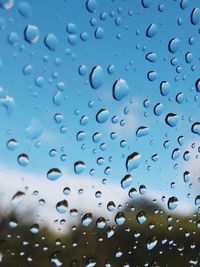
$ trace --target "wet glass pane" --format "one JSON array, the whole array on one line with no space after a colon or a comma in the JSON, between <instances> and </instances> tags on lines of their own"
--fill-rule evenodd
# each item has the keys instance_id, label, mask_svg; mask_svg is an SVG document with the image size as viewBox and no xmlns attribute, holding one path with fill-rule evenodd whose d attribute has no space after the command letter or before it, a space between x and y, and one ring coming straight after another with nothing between
<instances>
[{"instance_id":1,"label":"wet glass pane","mask_svg":"<svg viewBox=\"0 0 200 267\"><path fill-rule=\"evenodd\" d=\"M86 267L173 267L180 266L187 267L200 266L200 163L199 159L200 147L200 96L200 2L196 0L91 0L0 0L0 266L41 267L53 266Z\"/></svg>"}]
</instances>

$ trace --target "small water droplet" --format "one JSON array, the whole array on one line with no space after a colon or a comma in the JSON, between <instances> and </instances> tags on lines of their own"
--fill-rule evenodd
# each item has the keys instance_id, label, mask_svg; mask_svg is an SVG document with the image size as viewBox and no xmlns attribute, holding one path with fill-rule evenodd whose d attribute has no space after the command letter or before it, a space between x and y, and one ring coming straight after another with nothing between
<instances>
[{"instance_id":1,"label":"small water droplet","mask_svg":"<svg viewBox=\"0 0 200 267\"><path fill-rule=\"evenodd\" d=\"M86 3L86 7L89 12L92 13L93 13L97 10L98 4L97 0L88 0Z\"/></svg>"},{"instance_id":2,"label":"small water droplet","mask_svg":"<svg viewBox=\"0 0 200 267\"><path fill-rule=\"evenodd\" d=\"M192 125L191 130L194 134L200 135L200 122L196 122Z\"/></svg>"},{"instance_id":3,"label":"small water droplet","mask_svg":"<svg viewBox=\"0 0 200 267\"><path fill-rule=\"evenodd\" d=\"M146 215L144 211L140 211L136 216L137 222L140 224L144 224L146 221L147 220Z\"/></svg>"},{"instance_id":4,"label":"small water droplet","mask_svg":"<svg viewBox=\"0 0 200 267\"><path fill-rule=\"evenodd\" d=\"M7 143L7 148L12 151L16 149L18 145L18 142L14 139L10 139Z\"/></svg>"},{"instance_id":5,"label":"small water droplet","mask_svg":"<svg viewBox=\"0 0 200 267\"><path fill-rule=\"evenodd\" d=\"M92 220L92 214L91 213L88 213L84 214L81 221L83 226L88 227L90 224L91 226Z\"/></svg>"},{"instance_id":6,"label":"small water droplet","mask_svg":"<svg viewBox=\"0 0 200 267\"><path fill-rule=\"evenodd\" d=\"M178 123L179 118L177 114L171 113L170 113L166 116L165 120L168 125L172 127L175 127Z\"/></svg>"},{"instance_id":7,"label":"small water droplet","mask_svg":"<svg viewBox=\"0 0 200 267\"><path fill-rule=\"evenodd\" d=\"M124 189L128 188L132 183L133 179L131 175L129 174L127 174L121 181L121 187Z\"/></svg>"},{"instance_id":8,"label":"small water droplet","mask_svg":"<svg viewBox=\"0 0 200 267\"><path fill-rule=\"evenodd\" d=\"M132 171L134 169L138 168L139 164L140 166L141 160L141 155L137 152L133 152L132 154L127 157L126 162L126 167L127 171Z\"/></svg>"},{"instance_id":9,"label":"small water droplet","mask_svg":"<svg viewBox=\"0 0 200 267\"><path fill-rule=\"evenodd\" d=\"M124 224L125 220L125 216L124 213L120 212L118 212L115 217L115 220L116 224L120 225Z\"/></svg>"},{"instance_id":10,"label":"small water droplet","mask_svg":"<svg viewBox=\"0 0 200 267\"><path fill-rule=\"evenodd\" d=\"M47 178L52 181L54 181L58 179L62 176L62 172L57 168L54 168L50 169L47 173Z\"/></svg>"},{"instance_id":11,"label":"small water droplet","mask_svg":"<svg viewBox=\"0 0 200 267\"><path fill-rule=\"evenodd\" d=\"M151 24L148 28L147 27L146 36L150 38L154 37L157 33L158 30L156 24Z\"/></svg>"},{"instance_id":12,"label":"small water droplet","mask_svg":"<svg viewBox=\"0 0 200 267\"><path fill-rule=\"evenodd\" d=\"M180 40L178 38L174 38L170 40L168 46L169 51L174 54L175 53L179 50Z\"/></svg>"},{"instance_id":13,"label":"small water droplet","mask_svg":"<svg viewBox=\"0 0 200 267\"><path fill-rule=\"evenodd\" d=\"M109 111L106 109L102 109L100 110L99 110L96 116L96 118L97 122L101 124L106 122L108 120L109 116Z\"/></svg>"},{"instance_id":14,"label":"small water droplet","mask_svg":"<svg viewBox=\"0 0 200 267\"><path fill-rule=\"evenodd\" d=\"M24 36L25 40L31 44L32 44L36 43L39 39L39 35L40 35L38 27L34 25L28 24L30 25L27 25L24 32Z\"/></svg>"},{"instance_id":15,"label":"small water droplet","mask_svg":"<svg viewBox=\"0 0 200 267\"><path fill-rule=\"evenodd\" d=\"M128 95L130 89L126 81L122 79L120 79L116 81L115 82L113 86L112 92L113 94L113 98L118 101L120 101Z\"/></svg>"},{"instance_id":16,"label":"small water droplet","mask_svg":"<svg viewBox=\"0 0 200 267\"><path fill-rule=\"evenodd\" d=\"M56 205L56 210L61 214L62 214L66 213L68 208L68 204L67 200L63 199L65 200L59 201Z\"/></svg>"},{"instance_id":17,"label":"small water droplet","mask_svg":"<svg viewBox=\"0 0 200 267\"><path fill-rule=\"evenodd\" d=\"M18 157L18 161L19 165L24 167L28 165L29 161L29 158L27 154L20 154Z\"/></svg>"},{"instance_id":18,"label":"small water droplet","mask_svg":"<svg viewBox=\"0 0 200 267\"><path fill-rule=\"evenodd\" d=\"M158 241L156 237L155 236L151 238L147 241L147 249L149 250L153 250L151 249L155 248L155 246L156 246Z\"/></svg>"},{"instance_id":19,"label":"small water droplet","mask_svg":"<svg viewBox=\"0 0 200 267\"><path fill-rule=\"evenodd\" d=\"M162 81L160 85L160 89L161 95L166 96L169 94L170 90L170 85L168 81Z\"/></svg>"},{"instance_id":20,"label":"small water droplet","mask_svg":"<svg viewBox=\"0 0 200 267\"><path fill-rule=\"evenodd\" d=\"M80 174L85 170L86 166L84 162L82 161L78 161L74 163L74 170L76 174Z\"/></svg>"},{"instance_id":21,"label":"small water droplet","mask_svg":"<svg viewBox=\"0 0 200 267\"><path fill-rule=\"evenodd\" d=\"M142 126L138 128L136 132L136 136L138 137L142 137L148 135L149 133L149 128L144 126Z\"/></svg>"},{"instance_id":22,"label":"small water droplet","mask_svg":"<svg viewBox=\"0 0 200 267\"><path fill-rule=\"evenodd\" d=\"M95 66L92 70L90 74L89 81L90 79L90 84L93 89L97 89L103 85L104 77L104 75L103 70L101 66Z\"/></svg>"},{"instance_id":23,"label":"small water droplet","mask_svg":"<svg viewBox=\"0 0 200 267\"><path fill-rule=\"evenodd\" d=\"M58 40L56 36L54 34L50 33L45 37L44 42L46 46L49 50L54 51L56 50L58 44Z\"/></svg>"},{"instance_id":24,"label":"small water droplet","mask_svg":"<svg viewBox=\"0 0 200 267\"><path fill-rule=\"evenodd\" d=\"M178 199L175 197L170 197L168 200L168 206L169 210L173 210L177 208L178 204Z\"/></svg>"}]
</instances>

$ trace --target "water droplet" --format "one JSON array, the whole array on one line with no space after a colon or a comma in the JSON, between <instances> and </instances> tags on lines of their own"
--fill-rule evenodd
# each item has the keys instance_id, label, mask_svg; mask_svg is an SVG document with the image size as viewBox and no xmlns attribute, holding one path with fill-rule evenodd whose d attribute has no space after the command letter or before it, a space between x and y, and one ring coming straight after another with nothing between
<instances>
[{"instance_id":1,"label":"water droplet","mask_svg":"<svg viewBox=\"0 0 200 267\"><path fill-rule=\"evenodd\" d=\"M163 104L159 103L155 105L154 109L154 113L156 116L160 116L162 114L163 110L164 109Z\"/></svg>"},{"instance_id":2,"label":"water droplet","mask_svg":"<svg viewBox=\"0 0 200 267\"><path fill-rule=\"evenodd\" d=\"M109 111L106 109L102 109L100 110L99 110L96 116L96 118L97 122L101 124L106 122L108 120L109 116Z\"/></svg>"},{"instance_id":3,"label":"water droplet","mask_svg":"<svg viewBox=\"0 0 200 267\"><path fill-rule=\"evenodd\" d=\"M127 157L126 162L126 167L127 171L132 171L134 169L138 168L138 167L141 162L141 155L137 152L133 152L132 154Z\"/></svg>"},{"instance_id":4,"label":"water droplet","mask_svg":"<svg viewBox=\"0 0 200 267\"><path fill-rule=\"evenodd\" d=\"M80 174L85 170L86 166L84 162L82 161L78 161L74 163L74 170L76 174Z\"/></svg>"},{"instance_id":5,"label":"water droplet","mask_svg":"<svg viewBox=\"0 0 200 267\"><path fill-rule=\"evenodd\" d=\"M5 96L5 97L0 98L0 105L6 109L8 115L11 115L13 111L15 106L15 102L14 98L9 96Z\"/></svg>"},{"instance_id":6,"label":"water droplet","mask_svg":"<svg viewBox=\"0 0 200 267\"><path fill-rule=\"evenodd\" d=\"M116 81L115 82L113 86L112 92L113 94L113 98L118 101L120 101L128 95L130 89L126 81L122 79L120 79Z\"/></svg>"},{"instance_id":7,"label":"water droplet","mask_svg":"<svg viewBox=\"0 0 200 267\"><path fill-rule=\"evenodd\" d=\"M152 2L152 0L141 0L142 4L144 8L149 8Z\"/></svg>"},{"instance_id":8,"label":"water droplet","mask_svg":"<svg viewBox=\"0 0 200 267\"><path fill-rule=\"evenodd\" d=\"M156 62L157 58L157 57L156 53L152 52L151 52L147 54L146 57L147 60L153 63Z\"/></svg>"},{"instance_id":9,"label":"water droplet","mask_svg":"<svg viewBox=\"0 0 200 267\"><path fill-rule=\"evenodd\" d=\"M27 164L28 166L29 160L29 158L27 154L20 154L18 157L18 161L19 165L25 167Z\"/></svg>"},{"instance_id":10,"label":"water droplet","mask_svg":"<svg viewBox=\"0 0 200 267\"><path fill-rule=\"evenodd\" d=\"M97 0L88 0L86 3L86 7L89 12L92 13L93 13L97 10L98 4Z\"/></svg>"},{"instance_id":11,"label":"water droplet","mask_svg":"<svg viewBox=\"0 0 200 267\"><path fill-rule=\"evenodd\" d=\"M165 120L168 125L172 127L175 127L178 123L179 118L177 114L171 113L170 113L166 116Z\"/></svg>"},{"instance_id":12,"label":"water droplet","mask_svg":"<svg viewBox=\"0 0 200 267\"><path fill-rule=\"evenodd\" d=\"M129 174L127 174L121 181L121 187L124 189L128 188L132 183L133 179L131 175Z\"/></svg>"},{"instance_id":13,"label":"water droplet","mask_svg":"<svg viewBox=\"0 0 200 267\"><path fill-rule=\"evenodd\" d=\"M65 195L69 195L71 191L69 187L65 187L63 190L63 192Z\"/></svg>"},{"instance_id":14,"label":"water droplet","mask_svg":"<svg viewBox=\"0 0 200 267\"><path fill-rule=\"evenodd\" d=\"M169 210L173 210L177 208L178 204L178 199L175 197L170 197L168 200L168 206Z\"/></svg>"},{"instance_id":15,"label":"water droplet","mask_svg":"<svg viewBox=\"0 0 200 267\"><path fill-rule=\"evenodd\" d=\"M200 79L198 79L195 84L196 90L198 92L200 92Z\"/></svg>"},{"instance_id":16,"label":"water droplet","mask_svg":"<svg viewBox=\"0 0 200 267\"><path fill-rule=\"evenodd\" d=\"M11 218L9 222L9 227L14 228L16 228L18 224L17 220L15 218Z\"/></svg>"},{"instance_id":17,"label":"water droplet","mask_svg":"<svg viewBox=\"0 0 200 267\"><path fill-rule=\"evenodd\" d=\"M16 149L18 146L18 142L14 139L10 139L7 143L7 148L12 151Z\"/></svg>"},{"instance_id":18,"label":"water droplet","mask_svg":"<svg viewBox=\"0 0 200 267\"><path fill-rule=\"evenodd\" d=\"M125 220L125 216L122 212L118 212L115 217L115 220L116 224L120 225L124 224Z\"/></svg>"},{"instance_id":19,"label":"water droplet","mask_svg":"<svg viewBox=\"0 0 200 267\"><path fill-rule=\"evenodd\" d=\"M26 18L27 17L29 17L31 9L30 10L30 5L26 2L20 2L18 5L18 10L21 15Z\"/></svg>"},{"instance_id":20,"label":"water droplet","mask_svg":"<svg viewBox=\"0 0 200 267\"><path fill-rule=\"evenodd\" d=\"M58 40L56 36L54 34L50 33L45 37L44 42L46 46L49 50L54 51L56 50L58 44Z\"/></svg>"},{"instance_id":21,"label":"water droplet","mask_svg":"<svg viewBox=\"0 0 200 267\"><path fill-rule=\"evenodd\" d=\"M34 25L28 24L30 25L27 25L24 32L24 36L25 40L31 44L32 44L36 43L39 39L39 35L40 35L38 27Z\"/></svg>"},{"instance_id":22,"label":"water droplet","mask_svg":"<svg viewBox=\"0 0 200 267\"><path fill-rule=\"evenodd\" d=\"M30 228L30 232L33 234L37 234L39 231L39 224L35 223L37 224L33 224Z\"/></svg>"},{"instance_id":23,"label":"water droplet","mask_svg":"<svg viewBox=\"0 0 200 267\"><path fill-rule=\"evenodd\" d=\"M175 53L179 50L180 40L178 38L174 38L170 40L168 46L169 51L174 54Z\"/></svg>"},{"instance_id":24,"label":"water droplet","mask_svg":"<svg viewBox=\"0 0 200 267\"><path fill-rule=\"evenodd\" d=\"M191 22L193 25L197 25L199 23L200 19L200 8L197 7L193 9L191 13Z\"/></svg>"},{"instance_id":25,"label":"water droplet","mask_svg":"<svg viewBox=\"0 0 200 267\"><path fill-rule=\"evenodd\" d=\"M68 33L72 34L76 34L77 32L77 28L75 24L73 23L68 23L66 28Z\"/></svg>"},{"instance_id":26,"label":"water droplet","mask_svg":"<svg viewBox=\"0 0 200 267\"><path fill-rule=\"evenodd\" d=\"M109 201L111 202L108 202L107 207L107 209L111 212L115 211L116 207L114 202L113 201Z\"/></svg>"},{"instance_id":27,"label":"water droplet","mask_svg":"<svg viewBox=\"0 0 200 267\"><path fill-rule=\"evenodd\" d=\"M193 60L193 56L191 52L187 52L185 55L186 64L187 62L188 64L192 62Z\"/></svg>"},{"instance_id":28,"label":"water droplet","mask_svg":"<svg viewBox=\"0 0 200 267\"><path fill-rule=\"evenodd\" d=\"M144 126L142 126L138 128L136 132L136 136L138 137L142 137L148 135L149 133L149 128Z\"/></svg>"},{"instance_id":29,"label":"water droplet","mask_svg":"<svg viewBox=\"0 0 200 267\"><path fill-rule=\"evenodd\" d=\"M50 258L51 262L57 267L59 267L63 265L63 264L59 258L58 256L62 253L59 251L57 251L53 253Z\"/></svg>"},{"instance_id":30,"label":"water droplet","mask_svg":"<svg viewBox=\"0 0 200 267\"><path fill-rule=\"evenodd\" d=\"M172 153L172 157L171 155L172 160L175 160L179 158L180 154L181 154L180 149L176 148L175 148Z\"/></svg>"},{"instance_id":31,"label":"water droplet","mask_svg":"<svg viewBox=\"0 0 200 267\"><path fill-rule=\"evenodd\" d=\"M150 71L149 73L148 71L147 77L149 81L155 81L157 78L157 72L155 71Z\"/></svg>"},{"instance_id":32,"label":"water droplet","mask_svg":"<svg viewBox=\"0 0 200 267\"><path fill-rule=\"evenodd\" d=\"M151 38L155 36L157 33L157 28L156 24L151 24L147 29L146 33L147 37Z\"/></svg>"},{"instance_id":33,"label":"water droplet","mask_svg":"<svg viewBox=\"0 0 200 267\"><path fill-rule=\"evenodd\" d=\"M105 228L106 224L106 222L105 218L101 217L99 217L96 222L96 224L97 228L101 229Z\"/></svg>"},{"instance_id":34,"label":"water droplet","mask_svg":"<svg viewBox=\"0 0 200 267\"><path fill-rule=\"evenodd\" d=\"M68 208L68 204L67 200L63 199L65 200L59 201L56 205L56 210L61 214L62 214L66 213Z\"/></svg>"},{"instance_id":35,"label":"water droplet","mask_svg":"<svg viewBox=\"0 0 200 267\"><path fill-rule=\"evenodd\" d=\"M104 77L104 75L103 70L101 66L95 66L92 70L90 74L89 81L90 79L90 84L93 89L97 89L103 85Z\"/></svg>"},{"instance_id":36,"label":"water droplet","mask_svg":"<svg viewBox=\"0 0 200 267\"><path fill-rule=\"evenodd\" d=\"M19 203L20 205L20 203L23 199L25 195L25 193L21 191L18 191L12 198L12 204L15 208Z\"/></svg>"},{"instance_id":37,"label":"water droplet","mask_svg":"<svg viewBox=\"0 0 200 267\"><path fill-rule=\"evenodd\" d=\"M160 85L160 89L161 95L166 96L169 94L170 90L170 86L169 82L165 81L162 81Z\"/></svg>"},{"instance_id":38,"label":"water droplet","mask_svg":"<svg viewBox=\"0 0 200 267\"><path fill-rule=\"evenodd\" d=\"M102 39L104 36L104 29L100 27L98 27L95 31L95 38L98 39Z\"/></svg>"},{"instance_id":39,"label":"water droplet","mask_svg":"<svg viewBox=\"0 0 200 267\"><path fill-rule=\"evenodd\" d=\"M58 179L62 176L62 172L57 168L54 168L50 169L47 173L47 178L52 181L54 181Z\"/></svg>"},{"instance_id":40,"label":"water droplet","mask_svg":"<svg viewBox=\"0 0 200 267\"><path fill-rule=\"evenodd\" d=\"M194 134L200 135L200 122L196 122L192 125L191 130Z\"/></svg>"},{"instance_id":41,"label":"water droplet","mask_svg":"<svg viewBox=\"0 0 200 267\"><path fill-rule=\"evenodd\" d=\"M195 201L195 205L199 206L200 204L200 195L198 195L197 197L196 195Z\"/></svg>"},{"instance_id":42,"label":"water droplet","mask_svg":"<svg viewBox=\"0 0 200 267\"><path fill-rule=\"evenodd\" d=\"M91 226L92 220L92 214L91 213L88 213L84 214L81 221L83 226L88 227L90 224Z\"/></svg>"},{"instance_id":43,"label":"water droplet","mask_svg":"<svg viewBox=\"0 0 200 267\"><path fill-rule=\"evenodd\" d=\"M147 219L146 216L145 212L144 211L140 211L136 216L137 221L140 225L141 224L145 223Z\"/></svg>"},{"instance_id":44,"label":"water droplet","mask_svg":"<svg viewBox=\"0 0 200 267\"><path fill-rule=\"evenodd\" d=\"M151 238L147 241L147 249L149 250L153 250L151 249L155 248L155 246L156 246L158 241L155 236Z\"/></svg>"},{"instance_id":45,"label":"water droplet","mask_svg":"<svg viewBox=\"0 0 200 267\"><path fill-rule=\"evenodd\" d=\"M14 5L14 0L0 0L0 7L7 10L12 8Z\"/></svg>"}]
</instances>

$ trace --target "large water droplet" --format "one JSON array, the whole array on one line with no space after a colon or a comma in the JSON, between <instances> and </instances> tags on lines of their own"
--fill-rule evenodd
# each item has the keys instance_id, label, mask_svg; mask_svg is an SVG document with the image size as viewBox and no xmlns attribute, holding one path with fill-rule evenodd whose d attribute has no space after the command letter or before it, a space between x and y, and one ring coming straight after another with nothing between
<instances>
[{"instance_id":1,"label":"large water droplet","mask_svg":"<svg viewBox=\"0 0 200 267\"><path fill-rule=\"evenodd\" d=\"M165 120L168 125L172 127L175 127L178 123L179 118L177 114L171 113L170 113L166 116Z\"/></svg>"},{"instance_id":2,"label":"large water droplet","mask_svg":"<svg viewBox=\"0 0 200 267\"><path fill-rule=\"evenodd\" d=\"M200 122L196 122L192 125L191 130L194 134L200 135Z\"/></svg>"},{"instance_id":3,"label":"large water droplet","mask_svg":"<svg viewBox=\"0 0 200 267\"><path fill-rule=\"evenodd\" d=\"M151 24L147 29L146 33L147 37L151 38L155 36L157 33L157 28L156 24Z\"/></svg>"},{"instance_id":4,"label":"large water droplet","mask_svg":"<svg viewBox=\"0 0 200 267\"><path fill-rule=\"evenodd\" d=\"M49 50L54 51L56 50L58 44L58 40L56 36L54 34L50 33L45 37L44 42L46 46Z\"/></svg>"},{"instance_id":5,"label":"large water droplet","mask_svg":"<svg viewBox=\"0 0 200 267\"><path fill-rule=\"evenodd\" d=\"M116 81L115 82L113 86L112 93L113 91L113 96L115 100L119 101L126 97L129 92L130 89L126 81L122 79L120 79Z\"/></svg>"},{"instance_id":6,"label":"large water droplet","mask_svg":"<svg viewBox=\"0 0 200 267\"><path fill-rule=\"evenodd\" d=\"M137 152L133 152L132 154L127 157L126 162L126 167L127 171L132 171L132 170L137 168L141 162L141 155Z\"/></svg>"},{"instance_id":7,"label":"large water droplet","mask_svg":"<svg viewBox=\"0 0 200 267\"><path fill-rule=\"evenodd\" d=\"M87 10L92 13L93 13L97 10L98 4L97 0L88 0L86 3Z\"/></svg>"},{"instance_id":8,"label":"large water droplet","mask_svg":"<svg viewBox=\"0 0 200 267\"><path fill-rule=\"evenodd\" d=\"M74 170L76 174L80 174L85 170L86 166L84 162L82 161L78 161L74 163Z\"/></svg>"},{"instance_id":9,"label":"large water droplet","mask_svg":"<svg viewBox=\"0 0 200 267\"><path fill-rule=\"evenodd\" d=\"M20 154L18 157L18 161L19 165L23 166L24 168L27 164L28 166L29 160L29 158L27 154Z\"/></svg>"},{"instance_id":10,"label":"large water droplet","mask_svg":"<svg viewBox=\"0 0 200 267\"><path fill-rule=\"evenodd\" d=\"M191 13L191 22L193 25L197 25L199 23L200 19L200 8L197 7L193 9Z\"/></svg>"},{"instance_id":11,"label":"large water droplet","mask_svg":"<svg viewBox=\"0 0 200 267\"><path fill-rule=\"evenodd\" d=\"M83 221L81 221L83 226L88 227L92 222L92 214L91 213L87 213L83 215L82 220Z\"/></svg>"},{"instance_id":12,"label":"large water droplet","mask_svg":"<svg viewBox=\"0 0 200 267\"><path fill-rule=\"evenodd\" d=\"M144 211L140 211L136 216L137 221L140 225L141 224L145 223L147 219L146 216L145 212Z\"/></svg>"},{"instance_id":13,"label":"large water droplet","mask_svg":"<svg viewBox=\"0 0 200 267\"><path fill-rule=\"evenodd\" d=\"M116 224L121 225L125 222L125 217L124 213L120 212L118 212L115 217L115 220Z\"/></svg>"},{"instance_id":14,"label":"large water droplet","mask_svg":"<svg viewBox=\"0 0 200 267\"><path fill-rule=\"evenodd\" d=\"M175 197L170 197L168 200L168 208L171 210L173 210L177 208L178 204L178 199Z\"/></svg>"},{"instance_id":15,"label":"large water droplet","mask_svg":"<svg viewBox=\"0 0 200 267\"><path fill-rule=\"evenodd\" d=\"M165 81L162 81L160 85L160 89L161 95L166 96L169 94L170 90L168 89L170 89L170 85L169 82Z\"/></svg>"},{"instance_id":16,"label":"large water droplet","mask_svg":"<svg viewBox=\"0 0 200 267\"><path fill-rule=\"evenodd\" d=\"M148 135L149 133L149 128L144 126L142 126L138 128L136 132L136 136L138 137L142 137Z\"/></svg>"},{"instance_id":17,"label":"large water droplet","mask_svg":"<svg viewBox=\"0 0 200 267\"><path fill-rule=\"evenodd\" d=\"M109 111L106 109L102 109L100 110L99 110L96 116L96 118L97 122L101 124L106 122L108 120L109 116Z\"/></svg>"},{"instance_id":18,"label":"large water droplet","mask_svg":"<svg viewBox=\"0 0 200 267\"><path fill-rule=\"evenodd\" d=\"M168 46L169 51L174 54L175 53L179 50L180 40L178 38L174 38L170 40Z\"/></svg>"},{"instance_id":19,"label":"large water droplet","mask_svg":"<svg viewBox=\"0 0 200 267\"><path fill-rule=\"evenodd\" d=\"M38 27L34 25L28 24L30 25L27 25L24 32L24 36L25 40L31 44L32 44L36 43L39 39L39 35L40 35Z\"/></svg>"},{"instance_id":20,"label":"large water droplet","mask_svg":"<svg viewBox=\"0 0 200 267\"><path fill-rule=\"evenodd\" d=\"M92 70L90 74L89 80L90 80L91 87L94 89L97 89L103 85L104 77L104 75L103 70L101 66L95 66Z\"/></svg>"},{"instance_id":21,"label":"large water droplet","mask_svg":"<svg viewBox=\"0 0 200 267\"><path fill-rule=\"evenodd\" d=\"M124 189L128 188L132 183L133 179L131 175L129 174L127 174L121 181L121 187Z\"/></svg>"},{"instance_id":22,"label":"large water droplet","mask_svg":"<svg viewBox=\"0 0 200 267\"><path fill-rule=\"evenodd\" d=\"M68 204L67 199L66 201L65 199L57 203L56 208L57 211L62 214L66 213L68 206Z\"/></svg>"},{"instance_id":23,"label":"large water droplet","mask_svg":"<svg viewBox=\"0 0 200 267\"><path fill-rule=\"evenodd\" d=\"M57 168L54 168L50 169L47 173L47 178L52 181L54 181L58 179L62 176L62 172Z\"/></svg>"}]
</instances>

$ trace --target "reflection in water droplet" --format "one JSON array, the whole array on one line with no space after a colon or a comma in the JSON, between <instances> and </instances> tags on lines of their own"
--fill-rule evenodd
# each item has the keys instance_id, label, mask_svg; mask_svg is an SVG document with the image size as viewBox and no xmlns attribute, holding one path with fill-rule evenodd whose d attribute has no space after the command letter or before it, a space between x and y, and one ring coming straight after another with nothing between
<instances>
[{"instance_id":1,"label":"reflection in water droplet","mask_svg":"<svg viewBox=\"0 0 200 267\"><path fill-rule=\"evenodd\" d=\"M175 197L170 197L168 200L168 206L169 210L173 210L177 208L178 204L178 199Z\"/></svg>"},{"instance_id":2,"label":"reflection in water droplet","mask_svg":"<svg viewBox=\"0 0 200 267\"><path fill-rule=\"evenodd\" d=\"M100 110L99 110L96 116L96 118L97 122L101 124L106 122L108 120L109 116L109 111L106 109L102 109Z\"/></svg>"},{"instance_id":3,"label":"reflection in water droplet","mask_svg":"<svg viewBox=\"0 0 200 267\"><path fill-rule=\"evenodd\" d=\"M121 181L121 187L124 189L128 188L132 183L133 179L131 175L127 174Z\"/></svg>"},{"instance_id":4,"label":"reflection in water droplet","mask_svg":"<svg viewBox=\"0 0 200 267\"><path fill-rule=\"evenodd\" d=\"M92 220L92 214L91 213L87 213L83 215L85 216L82 217L82 221L81 221L83 226L88 227L90 224L91 226Z\"/></svg>"},{"instance_id":5,"label":"reflection in water droplet","mask_svg":"<svg viewBox=\"0 0 200 267\"><path fill-rule=\"evenodd\" d=\"M25 40L31 44L32 44L36 43L39 39L39 35L40 35L38 27L34 25L28 24L30 25L27 25L24 32L24 36Z\"/></svg>"},{"instance_id":6,"label":"reflection in water droplet","mask_svg":"<svg viewBox=\"0 0 200 267\"><path fill-rule=\"evenodd\" d=\"M56 36L54 34L50 33L45 37L44 42L46 46L49 50L54 51L56 50L58 44L58 40Z\"/></svg>"},{"instance_id":7,"label":"reflection in water droplet","mask_svg":"<svg viewBox=\"0 0 200 267\"><path fill-rule=\"evenodd\" d=\"M169 51L174 54L175 53L179 50L180 40L178 38L174 38L170 40L168 46Z\"/></svg>"},{"instance_id":8,"label":"reflection in water droplet","mask_svg":"<svg viewBox=\"0 0 200 267\"><path fill-rule=\"evenodd\" d=\"M155 36L157 33L157 26L155 24L151 24L148 28L146 32L147 37L151 38Z\"/></svg>"},{"instance_id":9,"label":"reflection in water droplet","mask_svg":"<svg viewBox=\"0 0 200 267\"><path fill-rule=\"evenodd\" d=\"M66 213L68 206L68 204L67 199L66 201L65 199L57 203L56 208L57 211L62 214Z\"/></svg>"},{"instance_id":10,"label":"reflection in water droplet","mask_svg":"<svg viewBox=\"0 0 200 267\"><path fill-rule=\"evenodd\" d=\"M90 79L90 84L93 89L97 89L103 85L104 77L104 75L103 70L101 66L95 66L92 70L90 74L89 81Z\"/></svg>"},{"instance_id":11,"label":"reflection in water droplet","mask_svg":"<svg viewBox=\"0 0 200 267\"><path fill-rule=\"evenodd\" d=\"M29 158L27 154L20 154L18 157L18 161L19 165L23 166L24 168L27 164L28 166L29 160Z\"/></svg>"},{"instance_id":12,"label":"reflection in water droplet","mask_svg":"<svg viewBox=\"0 0 200 267\"><path fill-rule=\"evenodd\" d=\"M80 174L85 170L86 166L84 162L82 161L78 161L74 163L74 170L76 174Z\"/></svg>"},{"instance_id":13,"label":"reflection in water droplet","mask_svg":"<svg viewBox=\"0 0 200 267\"><path fill-rule=\"evenodd\" d=\"M113 91L113 98L118 101L120 101L124 98L126 97L129 92L130 89L128 85L125 80L121 79L118 80L114 82L116 83L114 83L112 93Z\"/></svg>"},{"instance_id":14,"label":"reflection in water droplet","mask_svg":"<svg viewBox=\"0 0 200 267\"><path fill-rule=\"evenodd\" d=\"M194 134L200 135L200 122L196 122L192 125L191 130Z\"/></svg>"},{"instance_id":15,"label":"reflection in water droplet","mask_svg":"<svg viewBox=\"0 0 200 267\"><path fill-rule=\"evenodd\" d=\"M14 139L10 139L7 143L7 148L12 151L16 149L18 145L18 142Z\"/></svg>"},{"instance_id":16,"label":"reflection in water droplet","mask_svg":"<svg viewBox=\"0 0 200 267\"><path fill-rule=\"evenodd\" d=\"M140 225L141 224L145 223L147 219L146 216L145 212L143 211L141 211L136 215L137 221Z\"/></svg>"},{"instance_id":17,"label":"reflection in water droplet","mask_svg":"<svg viewBox=\"0 0 200 267\"><path fill-rule=\"evenodd\" d=\"M125 222L125 217L124 213L120 212L118 212L115 217L115 220L116 224L121 225Z\"/></svg>"},{"instance_id":18,"label":"reflection in water droplet","mask_svg":"<svg viewBox=\"0 0 200 267\"><path fill-rule=\"evenodd\" d=\"M170 113L166 116L165 120L168 125L172 127L175 127L178 123L179 118L177 114L171 113Z\"/></svg>"},{"instance_id":19,"label":"reflection in water droplet","mask_svg":"<svg viewBox=\"0 0 200 267\"><path fill-rule=\"evenodd\" d=\"M135 152L133 153L127 157L126 162L126 167L127 171L132 171L132 170L137 168L141 162L141 155L137 152Z\"/></svg>"},{"instance_id":20,"label":"reflection in water droplet","mask_svg":"<svg viewBox=\"0 0 200 267\"><path fill-rule=\"evenodd\" d=\"M199 23L200 19L200 8L197 7L193 9L191 13L191 22L193 25L197 25Z\"/></svg>"},{"instance_id":21,"label":"reflection in water droplet","mask_svg":"<svg viewBox=\"0 0 200 267\"><path fill-rule=\"evenodd\" d=\"M61 177L62 176L62 172L57 168L54 168L50 169L47 173L47 178L52 181L54 181Z\"/></svg>"},{"instance_id":22,"label":"reflection in water droplet","mask_svg":"<svg viewBox=\"0 0 200 267\"><path fill-rule=\"evenodd\" d=\"M156 237L154 237L150 238L147 242L147 249L149 250L153 250L151 249L155 248L156 244L157 246L158 239L157 241Z\"/></svg>"}]
</instances>

